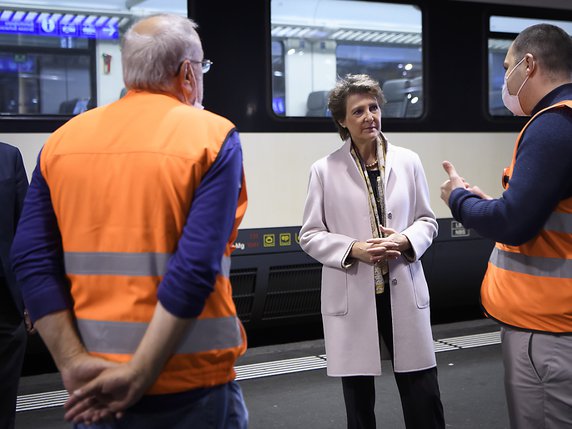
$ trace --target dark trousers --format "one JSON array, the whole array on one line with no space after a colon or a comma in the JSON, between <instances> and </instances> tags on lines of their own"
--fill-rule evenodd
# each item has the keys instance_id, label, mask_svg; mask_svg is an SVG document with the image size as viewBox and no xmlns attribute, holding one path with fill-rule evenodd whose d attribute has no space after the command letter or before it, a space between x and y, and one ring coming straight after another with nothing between
<instances>
[{"instance_id":1,"label":"dark trousers","mask_svg":"<svg viewBox=\"0 0 572 429\"><path fill-rule=\"evenodd\" d=\"M27 335L25 325L22 317L18 314L11 295L5 282L5 278L0 276L0 429L13 429L15 424L15 414L17 393L18 385L25 353Z\"/></svg>"},{"instance_id":2,"label":"dark trousers","mask_svg":"<svg viewBox=\"0 0 572 429\"><path fill-rule=\"evenodd\" d=\"M444 416L437 376L437 367L425 370L403 373L394 373L401 400L405 423L407 429L445 429ZM374 409L375 403L375 391L374 376L353 376L351 377L342 377L342 385L347 415L348 429L376 429L376 422ZM390 353L393 366L393 340L390 295L388 287L384 293L376 296L376 301L378 320L378 329Z\"/></svg>"}]
</instances>

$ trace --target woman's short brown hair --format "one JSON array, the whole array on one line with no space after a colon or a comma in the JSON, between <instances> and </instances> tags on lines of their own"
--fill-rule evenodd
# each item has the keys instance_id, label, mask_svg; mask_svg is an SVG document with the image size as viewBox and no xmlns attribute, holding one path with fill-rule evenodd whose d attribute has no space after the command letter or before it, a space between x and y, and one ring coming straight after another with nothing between
<instances>
[{"instance_id":1,"label":"woman's short brown hair","mask_svg":"<svg viewBox=\"0 0 572 429\"><path fill-rule=\"evenodd\" d=\"M344 77L338 79L334 88L329 94L328 107L342 140L347 140L350 136L349 131L344 127L340 125L340 121L344 120L346 116L346 109L347 99L350 95L357 94L368 94L376 98L380 106L384 105L385 100L380 86L378 82L366 74L348 74Z\"/></svg>"}]
</instances>

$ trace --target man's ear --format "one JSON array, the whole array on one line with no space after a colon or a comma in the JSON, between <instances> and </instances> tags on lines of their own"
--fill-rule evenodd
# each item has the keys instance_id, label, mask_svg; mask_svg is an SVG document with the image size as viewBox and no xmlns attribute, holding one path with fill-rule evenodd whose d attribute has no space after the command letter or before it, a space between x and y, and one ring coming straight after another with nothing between
<instances>
[{"instance_id":1,"label":"man's ear","mask_svg":"<svg viewBox=\"0 0 572 429\"><path fill-rule=\"evenodd\" d=\"M532 76L536 71L538 67L538 62L534 55L528 52L525 56L526 69L526 73L528 76Z\"/></svg>"},{"instance_id":2,"label":"man's ear","mask_svg":"<svg viewBox=\"0 0 572 429\"><path fill-rule=\"evenodd\" d=\"M194 79L192 68L190 62L186 59L182 64L180 68L179 74L177 76L177 82L180 87L185 85L189 85L193 86Z\"/></svg>"}]
</instances>

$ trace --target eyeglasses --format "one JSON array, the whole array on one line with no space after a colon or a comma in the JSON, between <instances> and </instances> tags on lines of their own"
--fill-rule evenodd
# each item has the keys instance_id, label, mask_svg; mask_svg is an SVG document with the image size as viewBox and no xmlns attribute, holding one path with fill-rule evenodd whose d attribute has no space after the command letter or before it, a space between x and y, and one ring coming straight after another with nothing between
<instances>
[{"instance_id":1,"label":"eyeglasses","mask_svg":"<svg viewBox=\"0 0 572 429\"><path fill-rule=\"evenodd\" d=\"M206 74L210 69L213 64L212 60L204 59L202 61L188 60L193 63L201 64L201 67L203 74Z\"/></svg>"},{"instance_id":2,"label":"eyeglasses","mask_svg":"<svg viewBox=\"0 0 572 429\"><path fill-rule=\"evenodd\" d=\"M202 61L192 60L188 59L189 62L199 64L201 65L202 73L205 74L209 71L213 63L212 61L207 59L203 59ZM185 60L183 60L179 65L176 72L175 76L176 76L180 73L181 69L182 66Z\"/></svg>"},{"instance_id":3,"label":"eyeglasses","mask_svg":"<svg viewBox=\"0 0 572 429\"><path fill-rule=\"evenodd\" d=\"M206 73L210 70L213 63L211 60L204 60L200 61L192 60L188 60L192 63L199 64L201 65L201 69L204 75ZM183 67L183 63L187 60L186 59L182 61L181 60L181 65L180 63L178 68L177 66L177 71L174 76L178 76L181 71L181 67Z\"/></svg>"}]
</instances>

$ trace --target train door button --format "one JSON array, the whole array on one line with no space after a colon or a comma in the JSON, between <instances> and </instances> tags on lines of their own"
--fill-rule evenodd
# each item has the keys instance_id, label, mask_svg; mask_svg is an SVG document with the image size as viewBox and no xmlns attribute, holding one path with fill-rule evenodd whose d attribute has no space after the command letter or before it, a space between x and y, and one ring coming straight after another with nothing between
<instances>
[{"instance_id":1,"label":"train door button","mask_svg":"<svg viewBox=\"0 0 572 429\"><path fill-rule=\"evenodd\" d=\"M392 219L392 214L390 211L387 216L389 218L387 219Z\"/></svg>"},{"instance_id":2,"label":"train door button","mask_svg":"<svg viewBox=\"0 0 572 429\"><path fill-rule=\"evenodd\" d=\"M392 286L396 286L398 282L397 283L397 279L393 278L395 279L392 279L391 284Z\"/></svg>"}]
</instances>

